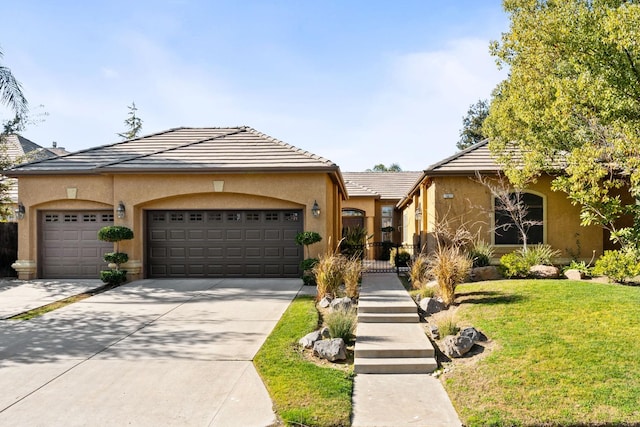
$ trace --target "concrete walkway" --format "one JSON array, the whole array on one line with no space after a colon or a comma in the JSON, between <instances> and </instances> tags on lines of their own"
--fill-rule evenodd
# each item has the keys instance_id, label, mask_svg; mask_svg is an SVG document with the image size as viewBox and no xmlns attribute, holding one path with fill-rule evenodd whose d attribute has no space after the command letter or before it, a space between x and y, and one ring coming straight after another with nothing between
<instances>
[{"instance_id":1,"label":"concrete walkway","mask_svg":"<svg viewBox=\"0 0 640 427\"><path fill-rule=\"evenodd\" d=\"M99 287L104 285L99 279L91 279L51 280L41 279L28 281L0 279L0 320L8 318L22 313Z\"/></svg>"},{"instance_id":2,"label":"concrete walkway","mask_svg":"<svg viewBox=\"0 0 640 427\"><path fill-rule=\"evenodd\" d=\"M439 427L462 426L458 416L440 381L427 373L401 374L360 374L356 375L354 385L352 427ZM373 301L380 305L383 300L390 301L390 306L400 304L408 295L397 276L393 274L364 274L359 299ZM367 339L380 348L393 348L395 341L400 346L411 348L423 347L424 336L414 336L415 343L408 342L409 336L397 337L392 334L385 333L388 323L380 323L380 334L375 336L376 323L366 323ZM356 354L358 350L358 342L356 338ZM358 330L364 329L359 322Z\"/></svg>"},{"instance_id":3,"label":"concrete walkway","mask_svg":"<svg viewBox=\"0 0 640 427\"><path fill-rule=\"evenodd\" d=\"M0 321L0 416L0 425L33 426L269 426L276 422L271 400L252 363L253 357L302 286L300 279L192 279L188 280L144 280L133 282L27 321Z\"/></svg>"}]
</instances>

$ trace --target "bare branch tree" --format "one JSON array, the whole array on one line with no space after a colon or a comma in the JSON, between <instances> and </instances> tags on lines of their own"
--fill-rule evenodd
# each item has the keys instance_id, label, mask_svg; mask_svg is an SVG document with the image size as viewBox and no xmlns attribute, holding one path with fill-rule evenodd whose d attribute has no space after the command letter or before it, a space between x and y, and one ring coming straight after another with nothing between
<instances>
[{"instance_id":1,"label":"bare branch tree","mask_svg":"<svg viewBox=\"0 0 640 427\"><path fill-rule=\"evenodd\" d=\"M525 251L527 249L528 239L528 232L532 227L543 225L542 221L536 220L529 218L529 207L525 202L523 197L524 193L520 188L515 188L510 185L505 177L498 173L497 178L483 176L478 172L474 180L487 188L496 201L493 209L496 219L491 230L497 233L509 231L511 228L515 228ZM499 225L497 220L498 216L505 216L510 220Z\"/></svg>"}]
</instances>

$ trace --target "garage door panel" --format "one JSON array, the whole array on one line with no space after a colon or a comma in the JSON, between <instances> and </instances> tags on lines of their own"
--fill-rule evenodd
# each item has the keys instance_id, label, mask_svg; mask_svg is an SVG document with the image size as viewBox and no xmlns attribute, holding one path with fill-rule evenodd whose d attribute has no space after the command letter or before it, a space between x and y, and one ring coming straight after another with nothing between
<instances>
[{"instance_id":1,"label":"garage door panel","mask_svg":"<svg viewBox=\"0 0 640 427\"><path fill-rule=\"evenodd\" d=\"M168 240L182 240L180 241L186 240L186 231L184 230L177 229L173 229L169 231Z\"/></svg>"},{"instance_id":2,"label":"garage door panel","mask_svg":"<svg viewBox=\"0 0 640 427\"><path fill-rule=\"evenodd\" d=\"M113 225L113 215L111 211L66 211L52 212L40 212L39 219L39 276L45 278L99 278L99 272L107 266L102 258L105 253L113 251L113 243L98 241L97 236L98 230L103 227Z\"/></svg>"},{"instance_id":3,"label":"garage door panel","mask_svg":"<svg viewBox=\"0 0 640 427\"><path fill-rule=\"evenodd\" d=\"M252 230L246 230L245 233L245 240L249 241L251 240L255 240L259 241L263 240L262 234L261 230L250 229Z\"/></svg>"},{"instance_id":4,"label":"garage door panel","mask_svg":"<svg viewBox=\"0 0 640 427\"><path fill-rule=\"evenodd\" d=\"M185 256L185 248L181 247L173 247L169 248L169 257L172 258L184 258Z\"/></svg>"},{"instance_id":5,"label":"garage door panel","mask_svg":"<svg viewBox=\"0 0 640 427\"><path fill-rule=\"evenodd\" d=\"M242 230L232 229L230 230L226 230L225 235L225 239L228 241L234 241L232 240L240 241L243 239L243 235Z\"/></svg>"},{"instance_id":6,"label":"garage door panel","mask_svg":"<svg viewBox=\"0 0 640 427\"><path fill-rule=\"evenodd\" d=\"M181 274L187 277L299 277L298 265L302 258L302 253L295 243L295 235L302 230L302 211L260 211L256 210L230 211L147 211L147 274L151 277L177 277ZM170 268L178 256L184 256L183 269ZM158 268L159 265L165 265L165 268Z\"/></svg>"},{"instance_id":7,"label":"garage door panel","mask_svg":"<svg viewBox=\"0 0 640 427\"><path fill-rule=\"evenodd\" d=\"M265 230L264 235L264 240L278 240L276 241L282 240L282 235L281 230L267 229L269 230Z\"/></svg>"}]
</instances>

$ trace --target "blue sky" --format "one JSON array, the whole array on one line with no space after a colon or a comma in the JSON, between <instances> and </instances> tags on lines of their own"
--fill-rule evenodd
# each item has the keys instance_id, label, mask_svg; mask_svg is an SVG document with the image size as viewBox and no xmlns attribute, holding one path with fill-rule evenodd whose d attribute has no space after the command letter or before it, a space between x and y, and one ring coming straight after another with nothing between
<instances>
[{"instance_id":1,"label":"blue sky","mask_svg":"<svg viewBox=\"0 0 640 427\"><path fill-rule=\"evenodd\" d=\"M398 163L405 170L420 170L455 153L463 117L471 103L487 98L506 73L498 70L487 45L509 27L499 0L307 1L303 0L225 1L186 0L128 1L41 1L23 0L3 5L3 24L0 28L0 48L5 53L2 61L22 84L34 115L47 111L46 120L25 130L24 136L45 147L54 141L72 151L119 141L130 103L135 101L145 134L182 126L248 126L335 162L345 171L360 171L379 163ZM0 118L9 118L7 109L0 109Z\"/></svg>"}]
</instances>

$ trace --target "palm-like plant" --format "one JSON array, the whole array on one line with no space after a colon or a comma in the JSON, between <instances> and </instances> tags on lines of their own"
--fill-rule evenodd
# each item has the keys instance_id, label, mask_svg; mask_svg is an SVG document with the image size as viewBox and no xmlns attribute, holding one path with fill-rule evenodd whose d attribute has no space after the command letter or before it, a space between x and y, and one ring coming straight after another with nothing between
<instances>
[{"instance_id":1,"label":"palm-like plant","mask_svg":"<svg viewBox=\"0 0 640 427\"><path fill-rule=\"evenodd\" d=\"M20 84L15 78L9 68L2 65L0 65L0 102L13 110L17 116L22 117L26 116L28 109L27 101L22 91L22 88ZM0 50L0 58L2 58L3 54Z\"/></svg>"}]
</instances>

